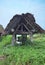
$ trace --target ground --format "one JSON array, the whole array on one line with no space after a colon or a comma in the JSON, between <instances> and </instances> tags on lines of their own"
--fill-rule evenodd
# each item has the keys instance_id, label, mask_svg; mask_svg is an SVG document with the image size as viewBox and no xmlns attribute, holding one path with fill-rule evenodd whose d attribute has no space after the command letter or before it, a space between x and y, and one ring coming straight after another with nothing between
<instances>
[{"instance_id":1,"label":"ground","mask_svg":"<svg viewBox=\"0 0 45 65\"><path fill-rule=\"evenodd\" d=\"M0 65L45 65L45 34L37 34L33 35L33 43L30 42L30 40L29 35L27 41L26 40L25 45L20 46L20 45L13 46L9 45L11 44L11 40L12 36L10 35L4 36L1 38L0 36Z\"/></svg>"}]
</instances>

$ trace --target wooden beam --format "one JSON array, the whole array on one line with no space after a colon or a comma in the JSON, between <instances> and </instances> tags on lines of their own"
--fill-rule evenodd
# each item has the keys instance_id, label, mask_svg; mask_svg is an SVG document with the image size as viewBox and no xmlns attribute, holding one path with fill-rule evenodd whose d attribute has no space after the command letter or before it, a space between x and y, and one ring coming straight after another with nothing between
<instances>
[{"instance_id":1,"label":"wooden beam","mask_svg":"<svg viewBox=\"0 0 45 65\"><path fill-rule=\"evenodd\" d=\"M22 23L19 25L18 26L15 31L15 34L30 34L31 32L28 28L24 23ZM27 29L28 32L23 31L23 26ZM21 25L22 27L21 28L22 30L18 30Z\"/></svg>"},{"instance_id":2,"label":"wooden beam","mask_svg":"<svg viewBox=\"0 0 45 65\"><path fill-rule=\"evenodd\" d=\"M13 46L14 46L16 42L16 35L14 33L12 36L12 43L11 41L12 45Z\"/></svg>"},{"instance_id":3,"label":"wooden beam","mask_svg":"<svg viewBox=\"0 0 45 65\"><path fill-rule=\"evenodd\" d=\"M21 25L18 25L15 31L17 31Z\"/></svg>"},{"instance_id":4,"label":"wooden beam","mask_svg":"<svg viewBox=\"0 0 45 65\"><path fill-rule=\"evenodd\" d=\"M25 18L27 17L24 17L24 18L28 25L29 24L34 30L34 27L28 22L30 21Z\"/></svg>"},{"instance_id":5,"label":"wooden beam","mask_svg":"<svg viewBox=\"0 0 45 65\"><path fill-rule=\"evenodd\" d=\"M24 26L28 31L30 34L31 32L25 24L23 23Z\"/></svg>"},{"instance_id":6,"label":"wooden beam","mask_svg":"<svg viewBox=\"0 0 45 65\"><path fill-rule=\"evenodd\" d=\"M31 42L33 42L33 34L31 32L30 37Z\"/></svg>"},{"instance_id":7,"label":"wooden beam","mask_svg":"<svg viewBox=\"0 0 45 65\"><path fill-rule=\"evenodd\" d=\"M23 31L23 25L21 23L22 27L21 25L21 31Z\"/></svg>"},{"instance_id":8,"label":"wooden beam","mask_svg":"<svg viewBox=\"0 0 45 65\"><path fill-rule=\"evenodd\" d=\"M29 32L21 31L17 30L19 31L15 32L15 34L20 34L18 35L23 34L31 34Z\"/></svg>"},{"instance_id":9,"label":"wooden beam","mask_svg":"<svg viewBox=\"0 0 45 65\"><path fill-rule=\"evenodd\" d=\"M18 25L17 29L15 30L15 34L30 34L31 32L28 28L24 23L20 23L22 24ZM22 25L27 29L28 33L22 30L18 30L21 25L22 27ZM24 27L20 28L23 29L23 28Z\"/></svg>"}]
</instances>

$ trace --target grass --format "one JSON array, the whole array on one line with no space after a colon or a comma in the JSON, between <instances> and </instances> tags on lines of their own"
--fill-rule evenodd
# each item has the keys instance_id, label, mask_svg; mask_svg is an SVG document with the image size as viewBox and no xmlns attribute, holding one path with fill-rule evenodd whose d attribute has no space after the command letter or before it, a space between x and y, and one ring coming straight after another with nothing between
<instances>
[{"instance_id":1,"label":"grass","mask_svg":"<svg viewBox=\"0 0 45 65\"><path fill-rule=\"evenodd\" d=\"M3 36L2 39L0 38L1 39L0 44L0 56L4 56L3 55L5 56L4 60L0 60L0 65L45 65L45 34L35 34L34 36L33 34L34 41L33 39L33 43L31 43L29 38L28 36L28 40L27 40L25 45L19 46L20 45L16 46L7 46L9 47L5 46L11 43L11 40L12 36Z\"/></svg>"}]
</instances>

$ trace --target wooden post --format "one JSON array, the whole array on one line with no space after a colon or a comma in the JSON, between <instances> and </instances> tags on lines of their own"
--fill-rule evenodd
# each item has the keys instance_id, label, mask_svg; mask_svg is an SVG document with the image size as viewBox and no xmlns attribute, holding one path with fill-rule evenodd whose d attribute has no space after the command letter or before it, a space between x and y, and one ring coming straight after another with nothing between
<instances>
[{"instance_id":1,"label":"wooden post","mask_svg":"<svg viewBox=\"0 0 45 65\"><path fill-rule=\"evenodd\" d=\"M32 43L33 41L33 35L34 34L30 33L30 39Z\"/></svg>"},{"instance_id":2,"label":"wooden post","mask_svg":"<svg viewBox=\"0 0 45 65\"><path fill-rule=\"evenodd\" d=\"M16 35L14 33L12 36L12 46L14 46L16 42Z\"/></svg>"},{"instance_id":3,"label":"wooden post","mask_svg":"<svg viewBox=\"0 0 45 65\"><path fill-rule=\"evenodd\" d=\"M15 35L15 45L16 43L16 33Z\"/></svg>"}]
</instances>

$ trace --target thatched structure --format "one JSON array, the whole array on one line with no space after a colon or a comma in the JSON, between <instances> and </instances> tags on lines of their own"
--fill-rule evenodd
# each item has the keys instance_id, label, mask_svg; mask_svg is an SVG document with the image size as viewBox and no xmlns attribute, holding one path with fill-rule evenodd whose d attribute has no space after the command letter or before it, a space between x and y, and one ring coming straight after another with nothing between
<instances>
[{"instance_id":1,"label":"thatched structure","mask_svg":"<svg viewBox=\"0 0 45 65\"><path fill-rule=\"evenodd\" d=\"M0 37L3 33L4 35L4 29L2 25L0 25Z\"/></svg>"},{"instance_id":2,"label":"thatched structure","mask_svg":"<svg viewBox=\"0 0 45 65\"><path fill-rule=\"evenodd\" d=\"M8 34L12 34L13 32L13 28L15 33L16 34L30 34L30 32L35 33L43 33L44 31L35 21L35 19L33 15L29 13L25 13L27 14L17 15L15 15L10 21L5 30Z\"/></svg>"},{"instance_id":3,"label":"thatched structure","mask_svg":"<svg viewBox=\"0 0 45 65\"><path fill-rule=\"evenodd\" d=\"M34 16L30 13L26 13L26 14L19 15L15 15L10 21L5 30L7 33L8 34L14 34L14 35L19 34L23 35L26 34L24 35L30 34L32 38L32 34L37 33L43 33L44 31L35 21L35 20ZM14 37L15 36L13 36L13 37Z\"/></svg>"}]
</instances>

